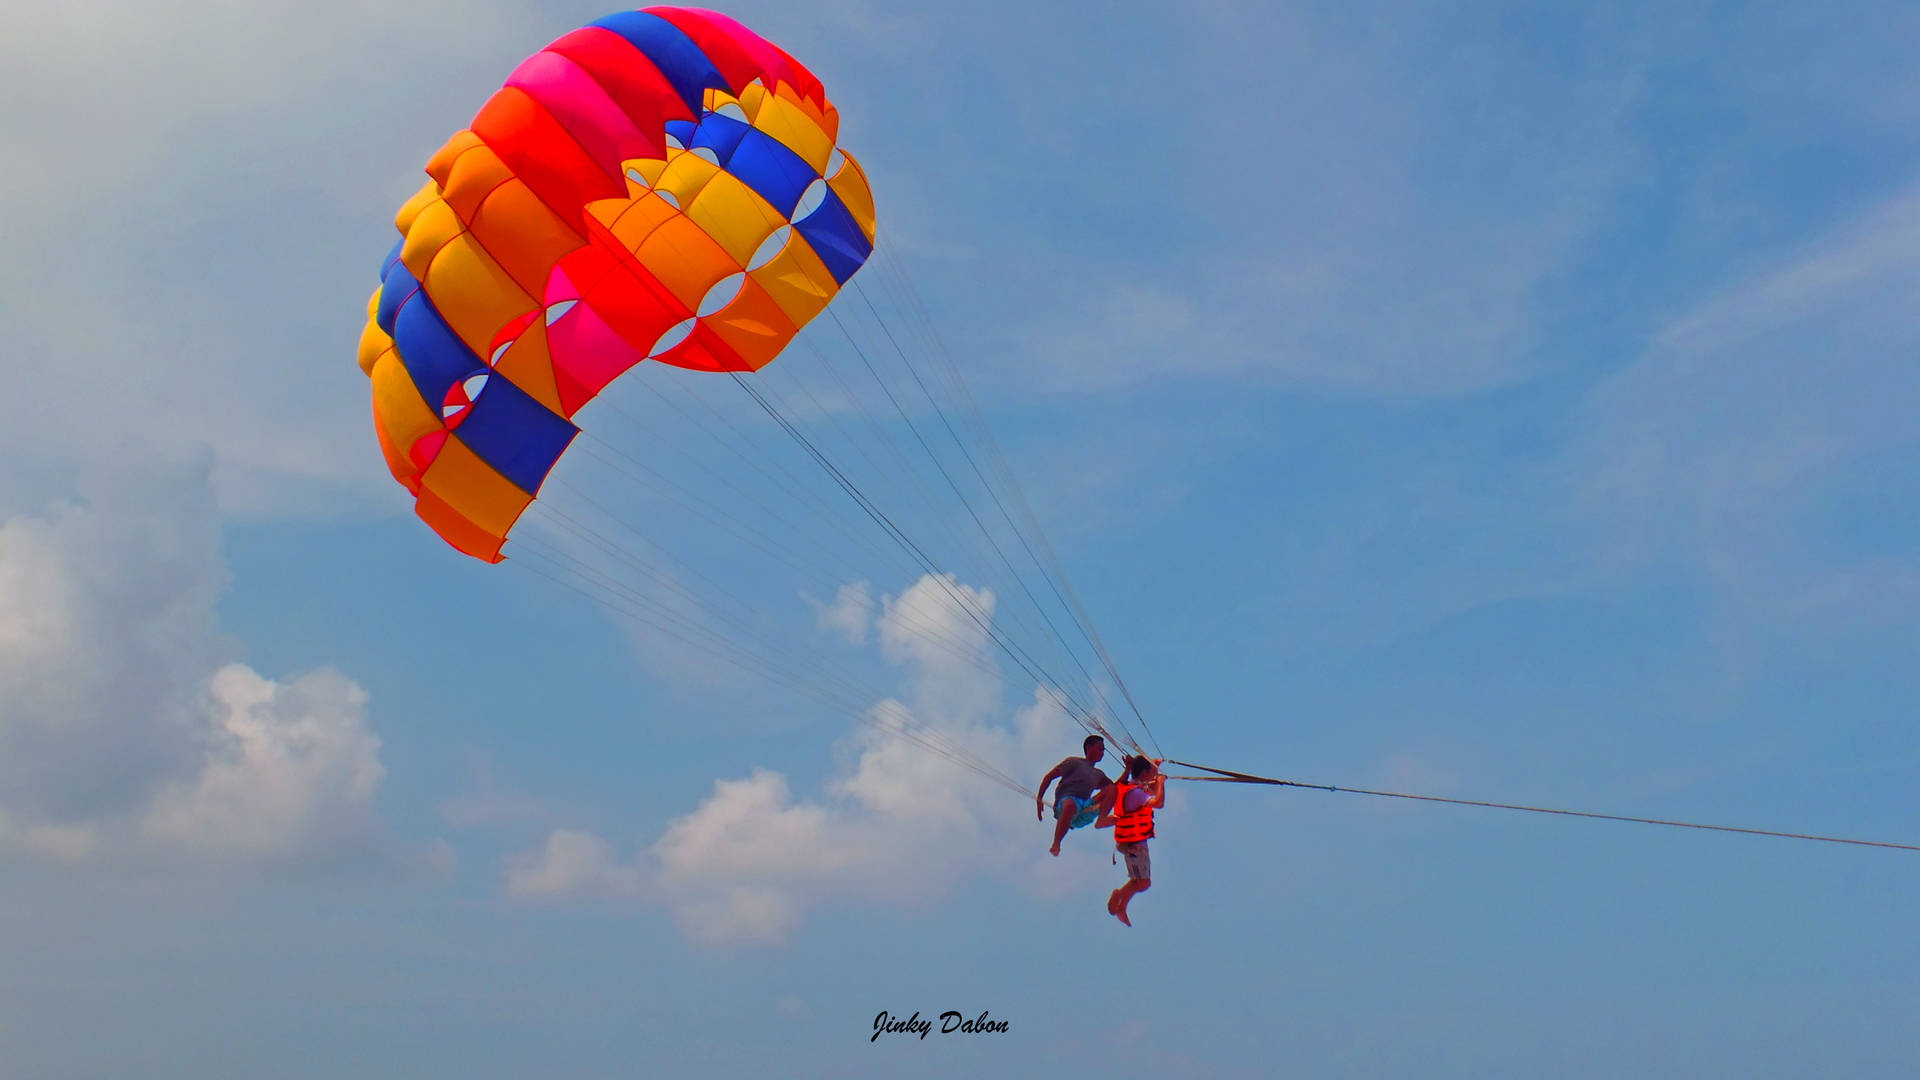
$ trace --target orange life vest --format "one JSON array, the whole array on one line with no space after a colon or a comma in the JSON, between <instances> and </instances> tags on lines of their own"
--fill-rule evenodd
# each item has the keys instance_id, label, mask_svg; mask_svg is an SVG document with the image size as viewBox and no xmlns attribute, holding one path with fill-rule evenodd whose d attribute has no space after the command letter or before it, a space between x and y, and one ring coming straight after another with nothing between
<instances>
[{"instance_id":1,"label":"orange life vest","mask_svg":"<svg viewBox=\"0 0 1920 1080\"><path fill-rule=\"evenodd\" d=\"M1114 827L1114 839L1117 846L1146 840L1154 837L1153 811L1151 799L1139 809L1130 813L1123 812L1127 795L1132 790L1145 790L1144 785L1136 785L1124 782L1117 782L1115 800L1113 805Z\"/></svg>"}]
</instances>

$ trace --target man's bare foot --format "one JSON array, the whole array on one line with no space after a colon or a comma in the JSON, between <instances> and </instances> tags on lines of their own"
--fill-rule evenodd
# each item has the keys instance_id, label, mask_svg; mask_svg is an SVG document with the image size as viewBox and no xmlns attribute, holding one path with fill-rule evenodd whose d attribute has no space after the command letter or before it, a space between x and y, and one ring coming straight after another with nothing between
<instances>
[{"instance_id":1,"label":"man's bare foot","mask_svg":"<svg viewBox=\"0 0 1920 1080\"><path fill-rule=\"evenodd\" d=\"M1060 847L1058 843L1051 845L1049 850L1050 854L1057 857L1060 853Z\"/></svg>"}]
</instances>

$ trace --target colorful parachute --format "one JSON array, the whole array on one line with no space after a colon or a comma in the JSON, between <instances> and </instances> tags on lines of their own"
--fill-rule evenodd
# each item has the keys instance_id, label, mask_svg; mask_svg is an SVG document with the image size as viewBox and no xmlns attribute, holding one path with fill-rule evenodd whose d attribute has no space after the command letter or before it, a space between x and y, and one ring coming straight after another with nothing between
<instances>
[{"instance_id":1,"label":"colorful parachute","mask_svg":"<svg viewBox=\"0 0 1920 1080\"><path fill-rule=\"evenodd\" d=\"M469 555L497 563L506 537L578 431L572 419L607 384L644 359L713 372L757 370L773 358L872 254L875 224L871 191L858 165L835 147L839 118L817 79L792 58L723 14L664 6L612 15L558 39L520 65L477 115L427 162L429 181L395 216L402 238L385 261L359 348L359 364L371 380L375 428L392 475L417 496L416 512L448 542Z\"/></svg>"}]
</instances>

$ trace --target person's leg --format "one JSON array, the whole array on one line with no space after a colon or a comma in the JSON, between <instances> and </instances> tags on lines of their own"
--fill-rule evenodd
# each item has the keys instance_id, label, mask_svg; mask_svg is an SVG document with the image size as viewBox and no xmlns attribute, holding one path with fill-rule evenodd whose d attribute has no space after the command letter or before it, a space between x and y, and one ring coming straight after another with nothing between
<instances>
[{"instance_id":1,"label":"person's leg","mask_svg":"<svg viewBox=\"0 0 1920 1080\"><path fill-rule=\"evenodd\" d=\"M1075 799L1065 798L1055 802L1056 825L1049 853L1058 857L1063 838L1070 829L1072 821L1078 812L1080 806Z\"/></svg>"},{"instance_id":2,"label":"person's leg","mask_svg":"<svg viewBox=\"0 0 1920 1080\"><path fill-rule=\"evenodd\" d=\"M1129 881L1110 896L1109 909L1124 925L1131 926L1128 910L1128 905L1132 898L1150 887L1150 861L1146 840L1121 847L1127 869Z\"/></svg>"},{"instance_id":3,"label":"person's leg","mask_svg":"<svg viewBox=\"0 0 1920 1080\"><path fill-rule=\"evenodd\" d=\"M1131 926L1128 910L1128 906L1132 898L1150 888L1150 879L1130 879L1126 885L1116 891L1110 903L1112 912L1123 924Z\"/></svg>"}]
</instances>

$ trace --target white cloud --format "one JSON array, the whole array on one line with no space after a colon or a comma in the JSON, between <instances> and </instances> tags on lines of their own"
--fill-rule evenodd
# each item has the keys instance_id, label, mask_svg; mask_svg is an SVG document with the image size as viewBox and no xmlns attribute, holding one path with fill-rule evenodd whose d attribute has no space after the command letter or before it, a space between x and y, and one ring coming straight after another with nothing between
<instances>
[{"instance_id":1,"label":"white cloud","mask_svg":"<svg viewBox=\"0 0 1920 1080\"><path fill-rule=\"evenodd\" d=\"M986 632L953 602L957 593L991 613L992 594L952 581L924 577L897 597L884 597L876 627L881 653L900 669L907 691L901 700L878 701L845 741L850 763L814 799L797 797L786 775L762 768L741 779L719 779L708 797L628 859L591 834L556 830L542 850L510 859L506 891L522 900L590 896L640 897L667 906L688 938L709 945L771 944L786 939L810 907L843 899L910 904L938 895L964 876L987 871L1037 888L1057 888L1061 866L1045 855L1047 828L1031 819L1031 801L889 731L901 727L964 758L1012 771L1023 786L1075 747L1081 735L1045 689L1004 720L1000 715L1001 680L963 657L985 650ZM1067 864L1080 873L1079 858L1100 846L1096 837L1071 846ZM927 634L952 643L962 654L930 643Z\"/></svg>"},{"instance_id":2,"label":"white cloud","mask_svg":"<svg viewBox=\"0 0 1920 1080\"><path fill-rule=\"evenodd\" d=\"M213 710L204 764L197 776L165 786L141 818L140 831L155 840L186 851L222 857L283 857L361 826L384 772L378 760L379 741L363 725L364 690L336 672L316 671L284 684L265 679L243 665L231 664L216 672L207 685Z\"/></svg>"},{"instance_id":3,"label":"white cloud","mask_svg":"<svg viewBox=\"0 0 1920 1080\"><path fill-rule=\"evenodd\" d=\"M277 682L229 659L235 647L217 632L214 604L227 579L214 518L209 464L204 455L185 463L155 465L88 484L80 501L59 507L44 517L17 517L0 524L0 818L6 822L4 849L68 861L292 859L368 846L375 838L371 804L382 777L378 742L364 722L365 692L348 678L324 669Z\"/></svg>"},{"instance_id":4,"label":"white cloud","mask_svg":"<svg viewBox=\"0 0 1920 1080\"><path fill-rule=\"evenodd\" d=\"M651 849L667 880L730 879L753 875L830 874L860 863L859 837L824 806L793 803L784 775L757 769L748 780L717 780L713 794L695 811L671 824Z\"/></svg>"},{"instance_id":5,"label":"white cloud","mask_svg":"<svg viewBox=\"0 0 1920 1080\"><path fill-rule=\"evenodd\" d=\"M859 645L866 642L874 616L874 604L869 583L862 581L841 586L837 591L834 600L826 604L815 603L818 624L820 628L836 632L850 644Z\"/></svg>"},{"instance_id":6,"label":"white cloud","mask_svg":"<svg viewBox=\"0 0 1920 1080\"><path fill-rule=\"evenodd\" d=\"M972 588L957 581L952 574L925 576L897 597L883 597L876 629L882 657L905 670L911 703L922 721L958 726L976 724L989 713L1001 694L1000 679L967 660L992 655L986 625L991 625L997 602L992 590Z\"/></svg>"},{"instance_id":7,"label":"white cloud","mask_svg":"<svg viewBox=\"0 0 1920 1080\"><path fill-rule=\"evenodd\" d=\"M621 898L637 896L642 892L642 876L637 868L622 864L611 844L589 833L561 829L551 833L542 848L535 852L521 854L510 859L506 876L506 888L509 896L520 899L533 899L580 896Z\"/></svg>"}]
</instances>

